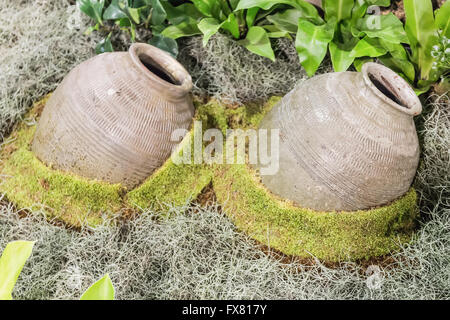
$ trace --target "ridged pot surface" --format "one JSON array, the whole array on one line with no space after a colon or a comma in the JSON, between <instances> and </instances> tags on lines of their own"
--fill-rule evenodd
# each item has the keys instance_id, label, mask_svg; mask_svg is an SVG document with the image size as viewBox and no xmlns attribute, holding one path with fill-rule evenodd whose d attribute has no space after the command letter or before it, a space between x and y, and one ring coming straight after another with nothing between
<instances>
[{"instance_id":1,"label":"ridged pot surface","mask_svg":"<svg viewBox=\"0 0 450 320\"><path fill-rule=\"evenodd\" d=\"M299 84L278 103L266 116L259 127L265 129L279 129L280 142L279 153L279 171L274 175L261 175L263 184L274 193L284 198L292 200L299 206L324 211L365 209L386 204L404 195L411 186L419 162L419 145L413 117L422 111L421 103L410 86L394 72L380 64L366 63L361 73L355 72L330 73L318 76Z\"/></svg>"},{"instance_id":2,"label":"ridged pot surface","mask_svg":"<svg viewBox=\"0 0 450 320\"><path fill-rule=\"evenodd\" d=\"M192 121L194 110L189 92L192 86L191 78L185 69L172 57L160 49L144 44L133 44L128 52L104 53L80 64L69 73L53 94L46 105L41 116L32 145L32 150L40 160L54 168L71 172L88 178L101 180L113 183L120 183L129 188L136 186L149 176L168 159L175 144L170 138L175 129L188 129Z\"/></svg>"}]
</instances>

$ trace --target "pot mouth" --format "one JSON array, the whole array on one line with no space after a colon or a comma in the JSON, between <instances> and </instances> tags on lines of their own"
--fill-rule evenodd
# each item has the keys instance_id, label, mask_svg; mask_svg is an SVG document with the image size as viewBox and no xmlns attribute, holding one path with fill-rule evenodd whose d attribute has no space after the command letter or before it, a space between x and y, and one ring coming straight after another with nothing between
<instances>
[{"instance_id":1,"label":"pot mouth","mask_svg":"<svg viewBox=\"0 0 450 320\"><path fill-rule=\"evenodd\" d=\"M392 70L380 64L369 62L363 65L362 70L362 75L367 86L382 100L401 112L414 116L420 114L422 111L422 106L419 99L410 85L405 80Z\"/></svg>"},{"instance_id":2,"label":"pot mouth","mask_svg":"<svg viewBox=\"0 0 450 320\"><path fill-rule=\"evenodd\" d=\"M160 85L169 89L174 92L178 92L181 96L187 94L192 88L192 78L183 66L178 61L165 51L151 45L143 43L135 43L130 46L129 53L132 60L138 68L152 80Z\"/></svg>"}]
</instances>

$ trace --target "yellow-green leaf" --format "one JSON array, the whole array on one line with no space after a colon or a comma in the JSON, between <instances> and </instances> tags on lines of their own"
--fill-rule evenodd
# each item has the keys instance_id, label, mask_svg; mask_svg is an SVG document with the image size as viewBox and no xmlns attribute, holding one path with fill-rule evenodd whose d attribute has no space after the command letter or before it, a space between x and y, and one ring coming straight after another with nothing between
<instances>
[{"instance_id":1,"label":"yellow-green leaf","mask_svg":"<svg viewBox=\"0 0 450 320\"><path fill-rule=\"evenodd\" d=\"M114 287L110 278L108 274L107 274L95 283L89 288L85 292L79 300L114 300L115 294Z\"/></svg>"}]
</instances>

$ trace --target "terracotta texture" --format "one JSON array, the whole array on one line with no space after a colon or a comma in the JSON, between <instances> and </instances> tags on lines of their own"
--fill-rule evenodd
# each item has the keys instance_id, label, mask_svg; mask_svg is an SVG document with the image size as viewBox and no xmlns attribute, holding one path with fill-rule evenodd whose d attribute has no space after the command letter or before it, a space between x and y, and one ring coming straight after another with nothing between
<instances>
[{"instance_id":1,"label":"terracotta texture","mask_svg":"<svg viewBox=\"0 0 450 320\"><path fill-rule=\"evenodd\" d=\"M71 172L84 177L122 184L128 188L138 185L149 176L169 158L175 143L169 140L173 131L180 128L188 129L192 121L194 109L189 92L192 86L191 77L183 67L173 58L162 50L146 44L133 44L128 52L103 53L79 65L69 73L53 94L45 107L38 125L31 149L41 161L54 168Z\"/></svg>"},{"instance_id":2,"label":"terracotta texture","mask_svg":"<svg viewBox=\"0 0 450 320\"><path fill-rule=\"evenodd\" d=\"M363 66L362 72L345 72L320 75L299 84L278 103L264 118L260 127L268 129L276 128L280 129L280 164L278 174L261 176L263 184L272 192L284 198L294 201L297 205L322 211L341 210L347 211L370 208L386 204L398 198L407 192L414 178L419 159L419 145L413 117L422 111L421 103L410 86L394 72L380 64L368 63Z\"/></svg>"}]
</instances>

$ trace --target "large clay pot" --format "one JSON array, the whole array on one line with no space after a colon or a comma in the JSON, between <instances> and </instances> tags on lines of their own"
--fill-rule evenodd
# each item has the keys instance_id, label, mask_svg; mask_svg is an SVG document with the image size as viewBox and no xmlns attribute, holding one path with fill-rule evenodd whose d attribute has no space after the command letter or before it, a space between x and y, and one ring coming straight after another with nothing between
<instances>
[{"instance_id":1,"label":"large clay pot","mask_svg":"<svg viewBox=\"0 0 450 320\"><path fill-rule=\"evenodd\" d=\"M317 76L298 85L277 104L264 118L260 127L267 129L278 128L280 132L279 169L275 175L262 176L262 182L272 192L282 197L293 201L300 206L324 211L365 209L389 203L405 194L411 186L419 162L419 146L413 116L420 114L422 107L419 100L410 86L394 72L380 64L368 63L363 66L362 72L349 72L331 73Z\"/></svg>"},{"instance_id":2,"label":"large clay pot","mask_svg":"<svg viewBox=\"0 0 450 320\"><path fill-rule=\"evenodd\" d=\"M103 53L79 65L69 73L53 94L45 107L39 122L31 149L40 160L54 168L68 171L89 178L115 183L121 183L126 187L131 188L142 182L169 157L175 144L170 138L173 130L181 128L188 129L192 121L194 110L189 92L192 86L191 76L172 56L157 48L146 44L133 44L128 52Z\"/></svg>"}]
</instances>

